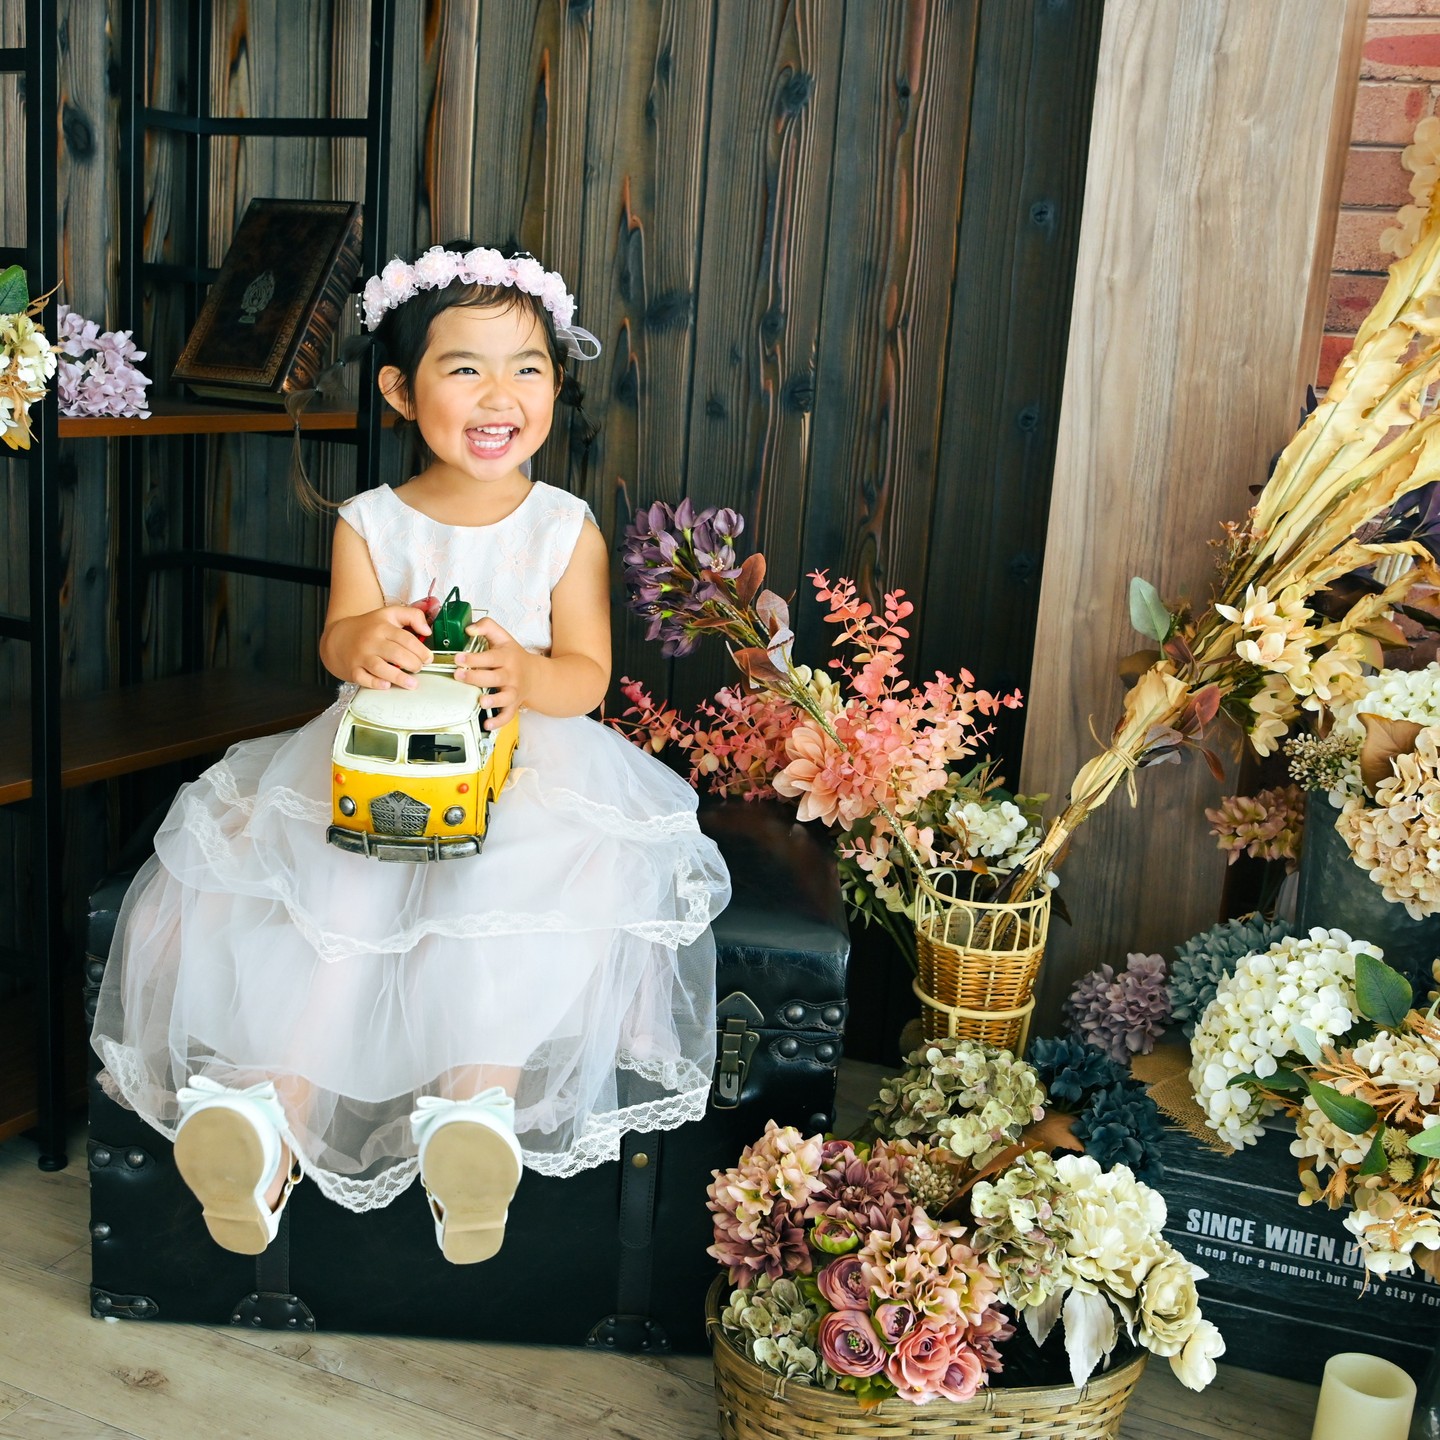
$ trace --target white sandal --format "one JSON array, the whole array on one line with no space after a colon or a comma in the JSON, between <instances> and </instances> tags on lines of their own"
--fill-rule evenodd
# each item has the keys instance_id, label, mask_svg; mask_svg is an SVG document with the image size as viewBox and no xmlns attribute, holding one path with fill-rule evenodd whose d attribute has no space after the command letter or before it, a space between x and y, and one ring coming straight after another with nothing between
<instances>
[{"instance_id":1,"label":"white sandal","mask_svg":"<svg viewBox=\"0 0 1440 1440\"><path fill-rule=\"evenodd\" d=\"M510 1202L519 1184L523 1154L514 1133L514 1100L497 1085L464 1102L421 1096L411 1117L412 1133L418 1146L421 1179L430 1202L438 1244L445 1258L455 1264L471 1264L491 1258L501 1247Z\"/></svg>"},{"instance_id":2,"label":"white sandal","mask_svg":"<svg viewBox=\"0 0 1440 1440\"><path fill-rule=\"evenodd\" d=\"M303 1173L296 1157L273 1212L264 1198L281 1162L285 1119L273 1083L267 1082L241 1090L230 1088L202 1076L194 1076L177 1094L182 1113L174 1144L175 1163L183 1179L200 1202L208 1231L219 1246L236 1253L251 1255L262 1253L277 1234L282 1212L294 1186Z\"/></svg>"}]
</instances>

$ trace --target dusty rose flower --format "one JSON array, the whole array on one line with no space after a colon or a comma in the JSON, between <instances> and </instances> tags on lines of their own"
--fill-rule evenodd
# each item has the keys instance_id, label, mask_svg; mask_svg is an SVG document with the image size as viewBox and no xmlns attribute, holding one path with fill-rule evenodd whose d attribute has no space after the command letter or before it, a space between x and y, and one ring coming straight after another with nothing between
<instances>
[{"instance_id":1,"label":"dusty rose flower","mask_svg":"<svg viewBox=\"0 0 1440 1440\"><path fill-rule=\"evenodd\" d=\"M998 1307L991 1307L980 1319L969 1326L965 1336L965 1342L978 1358L985 1371L998 1374L1003 1367L998 1346L1015 1334L1016 1326Z\"/></svg>"},{"instance_id":2,"label":"dusty rose flower","mask_svg":"<svg viewBox=\"0 0 1440 1440\"><path fill-rule=\"evenodd\" d=\"M846 1255L827 1264L818 1274L816 1282L826 1301L837 1309L859 1309L869 1311L869 1289L866 1283L863 1268L858 1256Z\"/></svg>"},{"instance_id":3,"label":"dusty rose flower","mask_svg":"<svg viewBox=\"0 0 1440 1440\"><path fill-rule=\"evenodd\" d=\"M838 1218L823 1214L811 1228L810 1241L818 1249L830 1255L845 1255L859 1248L863 1238L855 1223L847 1218Z\"/></svg>"},{"instance_id":4,"label":"dusty rose flower","mask_svg":"<svg viewBox=\"0 0 1440 1440\"><path fill-rule=\"evenodd\" d=\"M1304 819L1304 796L1298 785L1288 784L1280 787L1262 790L1254 796L1231 795L1224 798L1218 809L1207 809L1205 813L1221 850L1227 852L1230 865L1243 853L1260 860L1284 860L1288 872L1296 868Z\"/></svg>"},{"instance_id":5,"label":"dusty rose flower","mask_svg":"<svg viewBox=\"0 0 1440 1440\"><path fill-rule=\"evenodd\" d=\"M922 1209L915 1209L907 1229L895 1220L889 1232L874 1231L858 1255L867 1289L881 1299L913 1306L922 1317L953 1323L969 1323L979 1320L998 1297L998 1279L995 1271L964 1242L965 1227L952 1222L932 1222Z\"/></svg>"},{"instance_id":6,"label":"dusty rose flower","mask_svg":"<svg viewBox=\"0 0 1440 1440\"><path fill-rule=\"evenodd\" d=\"M961 1402L970 1400L987 1380L987 1368L975 1350L965 1343L955 1344L940 1387L940 1393L952 1401Z\"/></svg>"},{"instance_id":7,"label":"dusty rose flower","mask_svg":"<svg viewBox=\"0 0 1440 1440\"><path fill-rule=\"evenodd\" d=\"M821 1321L818 1332L818 1348L825 1363L838 1374L856 1377L867 1377L878 1373L887 1366L887 1354L867 1314L857 1309L834 1310Z\"/></svg>"},{"instance_id":8,"label":"dusty rose flower","mask_svg":"<svg viewBox=\"0 0 1440 1440\"><path fill-rule=\"evenodd\" d=\"M763 1274L777 1280L790 1275L811 1273L813 1262L804 1227L785 1201L776 1201L767 1215L741 1229L734 1215L723 1210L715 1214L715 1242L706 1252L728 1267L731 1284L750 1286Z\"/></svg>"},{"instance_id":9,"label":"dusty rose flower","mask_svg":"<svg viewBox=\"0 0 1440 1440\"><path fill-rule=\"evenodd\" d=\"M931 1321L925 1319L902 1337L885 1364L886 1376L895 1384L899 1397L921 1405L940 1395L947 1379L947 1374L956 1356L942 1328ZM977 1360L974 1365L978 1373L980 1368Z\"/></svg>"},{"instance_id":10,"label":"dusty rose flower","mask_svg":"<svg viewBox=\"0 0 1440 1440\"><path fill-rule=\"evenodd\" d=\"M915 1324L915 1313L912 1307L888 1302L878 1306L873 1317L876 1326L885 1342L893 1347Z\"/></svg>"},{"instance_id":11,"label":"dusty rose flower","mask_svg":"<svg viewBox=\"0 0 1440 1440\"><path fill-rule=\"evenodd\" d=\"M824 1184L811 1198L811 1214L823 1214L837 1221L848 1221L861 1233L877 1230L889 1230L892 1221L907 1219L912 1207L905 1193L899 1162L883 1150L877 1150L867 1159L860 1159L848 1142L830 1142L822 1154L820 1174Z\"/></svg>"}]
</instances>

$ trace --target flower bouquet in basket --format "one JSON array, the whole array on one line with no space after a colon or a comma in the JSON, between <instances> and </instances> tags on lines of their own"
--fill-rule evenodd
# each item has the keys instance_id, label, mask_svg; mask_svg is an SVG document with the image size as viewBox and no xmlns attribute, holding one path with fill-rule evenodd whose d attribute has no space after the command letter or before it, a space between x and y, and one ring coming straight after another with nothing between
<instances>
[{"instance_id":1,"label":"flower bouquet in basket","mask_svg":"<svg viewBox=\"0 0 1440 1440\"><path fill-rule=\"evenodd\" d=\"M1041 840L1040 797L1013 796L981 747L992 731L986 720L1021 703L1019 692L1001 696L979 689L964 669L916 683L905 676L903 651L913 606L897 589L872 606L851 581L816 572L809 577L841 653L823 670L796 663L787 602L764 586L765 559L754 553L740 564L734 548L744 521L730 509L695 510L687 499L674 509L658 503L638 513L627 534L626 567L632 601L668 654L688 654L708 631L723 637L745 681L722 690L687 719L627 678L621 685L629 707L611 724L657 754L671 747L686 758L696 788L747 799L782 797L796 802L798 818L832 828L845 896L854 913L887 929L912 968L930 1034L957 1033L1022 1049L1049 916L1050 888L1016 912L994 903Z\"/></svg>"},{"instance_id":2,"label":"flower bouquet in basket","mask_svg":"<svg viewBox=\"0 0 1440 1440\"><path fill-rule=\"evenodd\" d=\"M1036 1069L1003 1051L952 1038L913 1051L902 1074L883 1082L872 1108L872 1135L848 1141L770 1125L732 1169L716 1173L708 1194L716 1232L711 1254L728 1268L711 1313L727 1351L717 1350L717 1385L735 1384L737 1355L770 1378L750 1381L772 1398L783 1382L850 1394L864 1408L895 1398L912 1403L972 1401L983 1387L1013 1387L1018 1407L1043 1388L1053 1406L1057 1384L1076 1407L1086 1400L1073 1392L1123 1357L1130 1365L1106 1414L1112 1420L1140 1372L1138 1350L1166 1356L1182 1382L1198 1390L1211 1380L1224 1341L1200 1312L1195 1283L1205 1274L1164 1241L1165 1201L1122 1163L1107 1170L1075 1140L1065 1116L1052 1112ZM1005 1401L995 1397L985 1410L1003 1417Z\"/></svg>"}]
</instances>

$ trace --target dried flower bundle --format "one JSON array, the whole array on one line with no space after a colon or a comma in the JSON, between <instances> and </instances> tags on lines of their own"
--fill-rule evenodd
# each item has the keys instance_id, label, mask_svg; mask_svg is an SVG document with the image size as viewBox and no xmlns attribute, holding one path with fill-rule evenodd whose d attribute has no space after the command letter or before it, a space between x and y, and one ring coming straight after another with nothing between
<instances>
[{"instance_id":1,"label":"dried flower bundle","mask_svg":"<svg viewBox=\"0 0 1440 1440\"><path fill-rule=\"evenodd\" d=\"M1070 802L1014 881L1012 899L1034 893L1084 819L1124 781L1133 789L1134 771L1179 758L1186 746L1202 749L1204 733L1222 709L1241 725L1262 755L1273 749L1302 710L1322 711L1354 694L1365 664L1380 666L1382 646L1404 643L1391 611L1417 586L1433 587L1440 577L1419 541L1387 539L1384 521L1408 495L1440 478L1440 414L1433 405L1440 364L1440 204L1433 202L1410 251L1392 266L1385 291L1361 327L1328 392L1283 451L1244 525L1227 526L1228 542L1215 601L1194 616L1173 614L1144 580L1132 582L1131 613L1136 625L1160 648L1147 654L1106 748L1081 768L1070 788ZM1414 555L1418 563L1394 582L1361 595L1339 619L1329 619L1311 601L1332 583L1393 555Z\"/></svg>"}]
</instances>

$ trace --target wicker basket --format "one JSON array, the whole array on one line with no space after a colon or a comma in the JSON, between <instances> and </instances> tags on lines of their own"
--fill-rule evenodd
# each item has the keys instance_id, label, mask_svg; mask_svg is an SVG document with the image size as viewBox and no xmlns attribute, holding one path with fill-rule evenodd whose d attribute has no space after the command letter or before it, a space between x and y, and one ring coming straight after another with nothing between
<instances>
[{"instance_id":1,"label":"wicker basket","mask_svg":"<svg viewBox=\"0 0 1440 1440\"><path fill-rule=\"evenodd\" d=\"M1042 961L1050 914L1050 892L1017 904L973 901L959 892L972 878L962 872L938 871L921 878L916 895L914 918L919 971L913 987L921 1001L925 1039L959 1036L1022 1054L1034 1005L1034 984Z\"/></svg>"},{"instance_id":2,"label":"wicker basket","mask_svg":"<svg viewBox=\"0 0 1440 1440\"><path fill-rule=\"evenodd\" d=\"M871 1440L967 1440L981 1436L1007 1440L1059 1440L1107 1440L1118 1435L1122 1413L1149 1357L1143 1349L1108 1373L1094 1377L1085 1387L986 1388L969 1402L936 1401L921 1407L895 1398L870 1411L861 1411L853 1395L788 1382L749 1361L724 1333L718 1320L725 1280L718 1277L707 1298L707 1323L713 1354L720 1440L840 1440L850 1436Z\"/></svg>"}]
</instances>

